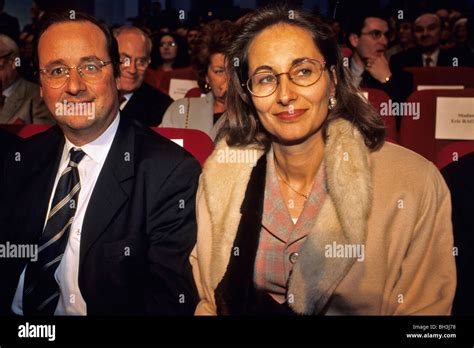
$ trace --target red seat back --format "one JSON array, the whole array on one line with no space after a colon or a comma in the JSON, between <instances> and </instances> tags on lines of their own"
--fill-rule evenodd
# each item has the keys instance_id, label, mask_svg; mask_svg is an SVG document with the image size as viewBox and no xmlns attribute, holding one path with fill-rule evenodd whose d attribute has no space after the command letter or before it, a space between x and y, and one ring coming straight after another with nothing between
<instances>
[{"instance_id":1,"label":"red seat back","mask_svg":"<svg viewBox=\"0 0 474 348\"><path fill-rule=\"evenodd\" d=\"M461 85L465 88L474 88L474 68L466 67L408 67L408 68L403 69L413 74L413 91L417 91L417 86L422 85Z\"/></svg>"},{"instance_id":2,"label":"red seat back","mask_svg":"<svg viewBox=\"0 0 474 348\"><path fill-rule=\"evenodd\" d=\"M418 153L431 161L435 162L437 153L446 146L460 140L439 140L435 139L436 112L436 101L437 97L474 97L474 89L465 89L463 90L433 90L415 91L407 98L407 102L414 103L419 103L420 107L420 115L419 119L414 119L406 116L402 117L399 138L399 144Z\"/></svg>"},{"instance_id":3,"label":"red seat back","mask_svg":"<svg viewBox=\"0 0 474 348\"><path fill-rule=\"evenodd\" d=\"M198 130L190 129L162 128L154 127L153 130L163 136L171 140L173 140L179 143L199 161L202 166L207 158L212 152L214 148L214 144L208 135ZM26 138L45 131L51 127L50 125L0 125L3 128L21 137Z\"/></svg>"},{"instance_id":4,"label":"red seat back","mask_svg":"<svg viewBox=\"0 0 474 348\"><path fill-rule=\"evenodd\" d=\"M474 141L457 141L459 142L454 142L441 149L437 154L436 159L436 166L441 169L453 162L458 160L462 157L470 153L474 152Z\"/></svg>"},{"instance_id":5,"label":"red seat back","mask_svg":"<svg viewBox=\"0 0 474 348\"><path fill-rule=\"evenodd\" d=\"M388 103L390 98L384 91L376 89L366 88L361 90L368 93L368 99L371 105L380 113L383 103ZM398 135L396 127L396 120L394 116L381 116L386 128L386 140L394 143L398 143Z\"/></svg>"}]
</instances>

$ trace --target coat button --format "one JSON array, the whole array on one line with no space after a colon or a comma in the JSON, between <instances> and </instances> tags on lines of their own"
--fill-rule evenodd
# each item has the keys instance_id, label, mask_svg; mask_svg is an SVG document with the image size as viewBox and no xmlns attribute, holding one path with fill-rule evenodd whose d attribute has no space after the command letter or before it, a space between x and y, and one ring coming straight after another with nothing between
<instances>
[{"instance_id":1,"label":"coat button","mask_svg":"<svg viewBox=\"0 0 474 348\"><path fill-rule=\"evenodd\" d=\"M295 264L299 256L300 255L296 252L294 252L289 255L289 259L292 264Z\"/></svg>"}]
</instances>

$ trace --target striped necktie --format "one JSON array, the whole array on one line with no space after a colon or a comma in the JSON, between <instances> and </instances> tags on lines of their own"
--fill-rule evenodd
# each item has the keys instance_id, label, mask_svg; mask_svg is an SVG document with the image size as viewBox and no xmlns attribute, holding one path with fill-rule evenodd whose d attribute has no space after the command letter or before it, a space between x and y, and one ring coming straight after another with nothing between
<instances>
[{"instance_id":1,"label":"striped necktie","mask_svg":"<svg viewBox=\"0 0 474 348\"><path fill-rule=\"evenodd\" d=\"M86 154L82 150L72 148L70 151L70 159L68 165L61 175L57 184L50 211L47 217L47 221L41 237L38 244L38 258L36 262L29 262L26 268L23 297L23 311L24 315L53 315L59 300L60 290L55 278L54 274L62 259L68 240L69 232L75 215L80 188L80 180L77 166Z\"/></svg>"}]
</instances>

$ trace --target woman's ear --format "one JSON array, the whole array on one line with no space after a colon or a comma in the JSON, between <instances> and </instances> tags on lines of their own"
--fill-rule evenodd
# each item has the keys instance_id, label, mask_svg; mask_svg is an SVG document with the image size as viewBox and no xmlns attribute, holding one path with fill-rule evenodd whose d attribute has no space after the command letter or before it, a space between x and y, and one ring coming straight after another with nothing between
<instances>
[{"instance_id":1,"label":"woman's ear","mask_svg":"<svg viewBox=\"0 0 474 348\"><path fill-rule=\"evenodd\" d=\"M330 81L330 95L333 96L335 95L337 83L338 83L336 70L336 66L334 65L332 65L330 69L331 78Z\"/></svg>"}]
</instances>

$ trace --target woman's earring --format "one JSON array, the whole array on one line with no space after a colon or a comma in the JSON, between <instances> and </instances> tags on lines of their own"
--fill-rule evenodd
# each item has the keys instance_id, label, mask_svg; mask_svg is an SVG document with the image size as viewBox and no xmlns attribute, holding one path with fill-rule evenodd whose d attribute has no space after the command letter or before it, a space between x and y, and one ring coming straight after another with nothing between
<instances>
[{"instance_id":1,"label":"woman's earring","mask_svg":"<svg viewBox=\"0 0 474 348\"><path fill-rule=\"evenodd\" d=\"M337 101L335 97L334 96L330 96L332 97L329 97L329 110L333 110L335 108Z\"/></svg>"},{"instance_id":2,"label":"woman's earring","mask_svg":"<svg viewBox=\"0 0 474 348\"><path fill-rule=\"evenodd\" d=\"M206 92L212 91L211 90L211 88L209 84L207 82L204 87L205 87Z\"/></svg>"}]
</instances>

